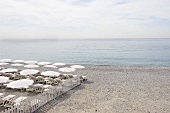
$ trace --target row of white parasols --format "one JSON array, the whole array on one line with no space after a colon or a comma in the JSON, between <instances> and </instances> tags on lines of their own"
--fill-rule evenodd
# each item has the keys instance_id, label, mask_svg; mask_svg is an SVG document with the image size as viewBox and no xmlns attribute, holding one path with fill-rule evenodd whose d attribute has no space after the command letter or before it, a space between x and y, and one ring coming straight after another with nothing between
<instances>
[{"instance_id":1,"label":"row of white parasols","mask_svg":"<svg viewBox=\"0 0 170 113\"><path fill-rule=\"evenodd\" d=\"M18 60L14 60L13 62L14 63L10 65L13 66L19 66L17 67L22 66L24 66L26 68L38 68L40 66L48 67L53 68L59 68L55 66L63 66L67 64L63 63L56 63L52 64L49 62L39 62L35 61L31 60L33 61L29 60L31 61ZM0 65L5 65L10 64L8 63L13 61L11 59L1 59L0 61ZM71 68L84 68L84 66L78 65L75 65L71 66ZM27 64L25 65L21 63L23 63Z\"/></svg>"},{"instance_id":2,"label":"row of white parasols","mask_svg":"<svg viewBox=\"0 0 170 113\"><path fill-rule=\"evenodd\" d=\"M34 83L34 81L29 79L20 79L22 80L13 81L7 84L7 87L12 88L28 88L28 86ZM20 73L20 75L27 75L27 76L36 74L40 71L39 70L31 69L25 69L27 70L22 70ZM40 75L51 77L56 77L60 75L60 74L59 72L51 71L44 71L40 73L42 74ZM4 69L0 71L0 72L5 73L16 72L19 70L15 69L10 69L10 68L8 69ZM0 76L0 83L5 83L10 81L9 78L10 77L6 77ZM60 71L66 72L70 71L69 72L75 71L75 69L73 68L60 68Z\"/></svg>"}]
</instances>

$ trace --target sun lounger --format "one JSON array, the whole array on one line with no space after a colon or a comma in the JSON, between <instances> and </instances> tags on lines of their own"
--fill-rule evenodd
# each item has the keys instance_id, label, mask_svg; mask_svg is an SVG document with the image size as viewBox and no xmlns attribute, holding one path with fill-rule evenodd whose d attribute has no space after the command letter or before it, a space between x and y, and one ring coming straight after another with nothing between
<instances>
[{"instance_id":1,"label":"sun lounger","mask_svg":"<svg viewBox=\"0 0 170 113\"><path fill-rule=\"evenodd\" d=\"M7 96L1 99L4 100L9 100L15 97L17 95L9 95Z\"/></svg>"},{"instance_id":2,"label":"sun lounger","mask_svg":"<svg viewBox=\"0 0 170 113\"><path fill-rule=\"evenodd\" d=\"M35 76L30 75L29 78L30 79L34 81L35 83L37 79Z\"/></svg>"},{"instance_id":3,"label":"sun lounger","mask_svg":"<svg viewBox=\"0 0 170 113\"><path fill-rule=\"evenodd\" d=\"M29 87L25 90L28 92L34 92L35 90L34 85L29 85Z\"/></svg>"},{"instance_id":4,"label":"sun lounger","mask_svg":"<svg viewBox=\"0 0 170 113\"><path fill-rule=\"evenodd\" d=\"M39 77L36 77L36 81L39 83L43 83L44 84L45 83L45 79L41 76L37 76Z\"/></svg>"},{"instance_id":5,"label":"sun lounger","mask_svg":"<svg viewBox=\"0 0 170 113\"><path fill-rule=\"evenodd\" d=\"M55 85L56 83L54 79L49 77L45 79L46 83L47 84L51 85Z\"/></svg>"},{"instance_id":6,"label":"sun lounger","mask_svg":"<svg viewBox=\"0 0 170 113\"><path fill-rule=\"evenodd\" d=\"M80 81L82 82L87 80L86 76L80 76Z\"/></svg>"},{"instance_id":7,"label":"sun lounger","mask_svg":"<svg viewBox=\"0 0 170 113\"><path fill-rule=\"evenodd\" d=\"M57 84L58 84L62 83L62 80L58 78L56 78L54 79Z\"/></svg>"},{"instance_id":8,"label":"sun lounger","mask_svg":"<svg viewBox=\"0 0 170 113\"><path fill-rule=\"evenodd\" d=\"M1 98L0 103L0 105L5 105L5 103L9 101L15 97L17 95L8 95L8 96Z\"/></svg>"},{"instance_id":9,"label":"sun lounger","mask_svg":"<svg viewBox=\"0 0 170 113\"><path fill-rule=\"evenodd\" d=\"M42 93L45 88L42 86L34 86L35 92L38 93Z\"/></svg>"},{"instance_id":10,"label":"sun lounger","mask_svg":"<svg viewBox=\"0 0 170 113\"><path fill-rule=\"evenodd\" d=\"M0 98L1 98L5 95L3 93L0 93Z\"/></svg>"},{"instance_id":11,"label":"sun lounger","mask_svg":"<svg viewBox=\"0 0 170 113\"><path fill-rule=\"evenodd\" d=\"M10 100L7 102L6 102L4 106L6 107L10 107L18 105L21 105L21 102L27 98L28 97L24 97L22 96L20 97L19 97L14 100Z\"/></svg>"}]
</instances>

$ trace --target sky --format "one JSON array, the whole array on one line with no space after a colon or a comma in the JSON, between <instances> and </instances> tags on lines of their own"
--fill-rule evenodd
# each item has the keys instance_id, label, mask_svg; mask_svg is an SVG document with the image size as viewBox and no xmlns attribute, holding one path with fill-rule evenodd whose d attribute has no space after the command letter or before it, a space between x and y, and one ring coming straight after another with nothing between
<instances>
[{"instance_id":1,"label":"sky","mask_svg":"<svg viewBox=\"0 0 170 113\"><path fill-rule=\"evenodd\" d=\"M170 0L0 0L0 39L50 39L70 39L74 38L78 39L85 38L170 38Z\"/></svg>"}]
</instances>

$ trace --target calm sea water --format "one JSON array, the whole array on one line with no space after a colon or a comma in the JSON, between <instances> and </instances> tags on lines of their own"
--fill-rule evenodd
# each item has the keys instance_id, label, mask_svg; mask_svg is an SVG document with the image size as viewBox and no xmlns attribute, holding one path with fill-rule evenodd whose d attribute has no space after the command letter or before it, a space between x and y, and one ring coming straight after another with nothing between
<instances>
[{"instance_id":1,"label":"calm sea water","mask_svg":"<svg viewBox=\"0 0 170 113\"><path fill-rule=\"evenodd\" d=\"M15 59L32 60L44 61L57 62L71 63L80 64L86 64L109 65L153 65L170 66L170 39L88 39L84 40L1 40L0 43L0 59L7 58Z\"/></svg>"}]
</instances>

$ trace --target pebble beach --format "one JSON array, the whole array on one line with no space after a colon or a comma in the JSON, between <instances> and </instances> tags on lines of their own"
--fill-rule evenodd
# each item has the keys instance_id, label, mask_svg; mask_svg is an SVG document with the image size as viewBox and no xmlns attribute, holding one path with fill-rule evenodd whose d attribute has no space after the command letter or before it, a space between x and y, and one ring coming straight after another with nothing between
<instances>
[{"instance_id":1,"label":"pebble beach","mask_svg":"<svg viewBox=\"0 0 170 113\"><path fill-rule=\"evenodd\" d=\"M87 76L88 80L83 83L79 86L63 95L59 98L55 99L56 100L50 102L37 111L37 113L93 113L170 113L170 67L152 66L121 66L91 65L85 65L85 69L76 71L75 74Z\"/></svg>"}]
</instances>

